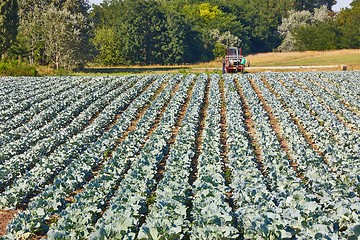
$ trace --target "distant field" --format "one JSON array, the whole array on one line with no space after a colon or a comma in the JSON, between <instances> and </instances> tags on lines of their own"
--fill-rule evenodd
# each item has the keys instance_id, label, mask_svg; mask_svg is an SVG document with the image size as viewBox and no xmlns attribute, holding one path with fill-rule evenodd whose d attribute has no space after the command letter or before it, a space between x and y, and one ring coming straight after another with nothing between
<instances>
[{"instance_id":1,"label":"distant field","mask_svg":"<svg viewBox=\"0 0 360 240\"><path fill-rule=\"evenodd\" d=\"M248 55L247 58L251 63L251 67L266 67L289 66L313 66L336 65L347 65L347 70L360 70L360 49L351 49L349 50L321 51L292 52L287 53L283 52L262 53L260 54ZM205 63L194 65L194 68L198 67L203 68L212 68L221 67L221 59L209 63ZM335 69L329 69L332 70L337 70Z\"/></svg>"},{"instance_id":2,"label":"distant field","mask_svg":"<svg viewBox=\"0 0 360 240\"><path fill-rule=\"evenodd\" d=\"M251 63L251 67L270 67L293 66L318 66L337 65L336 67L330 68L322 68L318 67L314 68L303 68L299 70L292 69L270 70L273 71L302 71L325 70L333 71L340 70L340 65L346 65L348 70L360 70L360 49L354 49L350 50L320 51L293 52L289 53L280 53L280 52L256 54L247 56L247 58ZM196 64L165 66L158 65L144 66L140 66L136 65L132 66L105 67L92 65L83 72L77 73L77 75L92 75L96 74L103 75L118 75L139 73L143 74L154 73L183 73L196 72L221 73L221 59L218 59L211 62ZM248 72L268 71L270 69L254 69L248 68Z\"/></svg>"},{"instance_id":3,"label":"distant field","mask_svg":"<svg viewBox=\"0 0 360 240\"><path fill-rule=\"evenodd\" d=\"M251 62L252 66L291 66L298 65L302 66L313 65L337 65L345 64L354 69L360 69L360 49L356 49L354 50L347 50L325 51L310 51L302 52L280 53L268 53L252 55L249 55L248 58Z\"/></svg>"}]
</instances>

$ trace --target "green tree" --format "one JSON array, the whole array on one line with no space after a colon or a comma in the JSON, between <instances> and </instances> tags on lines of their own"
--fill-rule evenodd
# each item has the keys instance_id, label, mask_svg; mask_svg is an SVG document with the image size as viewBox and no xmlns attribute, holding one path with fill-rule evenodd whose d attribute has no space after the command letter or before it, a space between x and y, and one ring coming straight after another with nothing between
<instances>
[{"instance_id":1,"label":"green tree","mask_svg":"<svg viewBox=\"0 0 360 240\"><path fill-rule=\"evenodd\" d=\"M37 1L29 0L19 0L20 12L19 10L20 20L20 38L25 40L22 45L27 50L30 63L44 64L53 63L56 68L60 67L73 68L83 66L87 61L91 59L93 49L90 40L92 37L92 25L90 21L89 14L90 5L87 0L41 0ZM61 57L58 56L61 52Z\"/></svg>"},{"instance_id":2,"label":"green tree","mask_svg":"<svg viewBox=\"0 0 360 240\"><path fill-rule=\"evenodd\" d=\"M184 15L180 12L173 8L162 8L165 14L166 20L166 26L164 34L164 41L161 48L163 53L162 58L164 64L169 64L188 63L197 62L201 60L201 54L204 50L202 45L200 33L194 30L190 24L186 20Z\"/></svg>"},{"instance_id":3,"label":"green tree","mask_svg":"<svg viewBox=\"0 0 360 240\"><path fill-rule=\"evenodd\" d=\"M11 45L16 38L18 29L18 7L17 0L2 0L0 3L0 56L2 56L5 52Z\"/></svg>"},{"instance_id":4,"label":"green tree","mask_svg":"<svg viewBox=\"0 0 360 240\"><path fill-rule=\"evenodd\" d=\"M343 48L360 48L360 1L356 0L351 3L352 8L350 9L345 9L340 12L337 18L337 22L339 26L341 35L341 42L340 47Z\"/></svg>"},{"instance_id":5,"label":"green tree","mask_svg":"<svg viewBox=\"0 0 360 240\"><path fill-rule=\"evenodd\" d=\"M229 45L240 45L246 54L250 53L271 51L279 46L281 42L281 38L278 28L282 18L288 16L288 11L295 9L296 0L255 0L251 1L241 0L228 1L218 0L209 0L205 1L197 0L137 0L133 1L127 0L105 0L102 4L93 6L91 14L96 29L112 29L117 37L116 41L121 53L118 57L120 62L143 64L155 63L168 64L184 62L208 61L224 54L225 48ZM97 50L101 56L101 47L98 43ZM104 34L100 30L97 34Z\"/></svg>"},{"instance_id":6,"label":"green tree","mask_svg":"<svg viewBox=\"0 0 360 240\"><path fill-rule=\"evenodd\" d=\"M245 15L249 31L249 43L251 52L267 52L271 51L278 46L281 42L281 38L279 32L276 30L281 22L281 13L282 12L278 11L279 7L277 1L265 1L257 0L252 2L245 8L246 10Z\"/></svg>"},{"instance_id":7,"label":"green tree","mask_svg":"<svg viewBox=\"0 0 360 240\"><path fill-rule=\"evenodd\" d=\"M343 48L360 48L360 5L359 0L352 2L352 9L348 8L341 10L339 14L332 18L330 14L323 13L325 12L315 8L311 23L301 26L293 31L296 42L295 45L298 50L327 50Z\"/></svg>"},{"instance_id":8,"label":"green tree","mask_svg":"<svg viewBox=\"0 0 360 240\"><path fill-rule=\"evenodd\" d=\"M165 15L159 10L159 4L155 1L150 1L136 0L134 1L124 1L123 20L122 25L120 26L118 34L120 34L122 38L122 42L121 46L125 56L129 64L155 64L161 62L161 49L164 38L163 32L165 31Z\"/></svg>"},{"instance_id":9,"label":"green tree","mask_svg":"<svg viewBox=\"0 0 360 240\"><path fill-rule=\"evenodd\" d=\"M349 4L353 7L360 7L360 0L353 0L352 3Z\"/></svg>"},{"instance_id":10,"label":"green tree","mask_svg":"<svg viewBox=\"0 0 360 240\"><path fill-rule=\"evenodd\" d=\"M82 29L86 28L85 24L87 23L85 16L80 13L75 14L65 8L64 9L60 9L51 4L42 15L43 23L43 35L44 39L45 53L49 60L53 63L56 68L63 67L69 69L80 66L83 66L85 60L84 57L84 53L83 40Z\"/></svg>"},{"instance_id":11,"label":"green tree","mask_svg":"<svg viewBox=\"0 0 360 240\"><path fill-rule=\"evenodd\" d=\"M94 45L97 50L97 55L95 59L96 62L102 65L109 66L114 66L124 64L125 60L123 58L119 44L121 41L113 28L109 27L103 27L95 29L95 35L93 41Z\"/></svg>"},{"instance_id":12,"label":"green tree","mask_svg":"<svg viewBox=\"0 0 360 240\"><path fill-rule=\"evenodd\" d=\"M105 60L106 51L114 50L117 54L112 54L110 59L117 64L172 64L198 61L203 49L201 43L201 37L182 12L177 8L176 4L171 4L167 1L146 1L142 0L130 1L131 0L119 1L112 0L103 2L100 6L95 6L91 14L93 20L97 29L95 34L94 41L97 48L99 63L106 65L111 65L110 61ZM103 41L104 37L104 29L112 29L111 38L116 42ZM175 3L177 1L170 1Z\"/></svg>"},{"instance_id":13,"label":"green tree","mask_svg":"<svg viewBox=\"0 0 360 240\"><path fill-rule=\"evenodd\" d=\"M307 10L299 11L289 11L289 16L282 19L282 24L277 28L283 38L282 44L278 48L278 50L283 51L292 51L297 50L295 46L296 44L296 40L294 36L294 32L296 32L300 27L313 24L317 26L321 23L332 19L331 18L330 13L326 6L321 6L320 8L314 9L313 13ZM306 38L310 38L313 36L306 36ZM302 31L306 31L303 28Z\"/></svg>"},{"instance_id":14,"label":"green tree","mask_svg":"<svg viewBox=\"0 0 360 240\"><path fill-rule=\"evenodd\" d=\"M323 22L319 23L300 26L295 32L294 36L296 40L295 45L296 49L301 51L310 50L322 51L325 50L334 50L339 48L339 40L340 34L339 29L335 21L330 20Z\"/></svg>"},{"instance_id":15,"label":"green tree","mask_svg":"<svg viewBox=\"0 0 360 240\"><path fill-rule=\"evenodd\" d=\"M217 1L210 1L210 3L205 3L198 1L201 3L185 4L184 5L182 10L193 27L193 29L200 33L201 41L203 45L203 52L201 55L201 61L208 61L220 55L221 51L224 49L226 41L222 41L225 35L236 37L238 39L243 39L244 32L244 28L241 23L228 7L228 3ZM235 44L241 43L239 41L232 43Z\"/></svg>"},{"instance_id":16,"label":"green tree","mask_svg":"<svg viewBox=\"0 0 360 240\"><path fill-rule=\"evenodd\" d=\"M296 50L295 47L295 39L293 35L293 32L298 28L303 25L308 24L311 22L312 14L308 11L305 10L301 11L295 11L293 10L289 12L289 16L287 18L283 18L282 20L282 24L278 27L278 29L280 33L283 38L283 40L281 44L278 48L278 50L286 52Z\"/></svg>"},{"instance_id":17,"label":"green tree","mask_svg":"<svg viewBox=\"0 0 360 240\"><path fill-rule=\"evenodd\" d=\"M24 39L23 46L26 50L23 51L28 52L28 57L30 64L38 63L45 64L46 62L44 51L44 39L42 30L43 28L43 24L42 15L46 7L49 3L45 0L38 1L24 0L19 0L19 15L20 19L19 32L19 38Z\"/></svg>"},{"instance_id":18,"label":"green tree","mask_svg":"<svg viewBox=\"0 0 360 240\"><path fill-rule=\"evenodd\" d=\"M331 10L332 6L336 4L336 0L296 0L295 2L294 0L296 10L306 10L313 11L314 9L319 8L324 5L329 9L327 10Z\"/></svg>"}]
</instances>

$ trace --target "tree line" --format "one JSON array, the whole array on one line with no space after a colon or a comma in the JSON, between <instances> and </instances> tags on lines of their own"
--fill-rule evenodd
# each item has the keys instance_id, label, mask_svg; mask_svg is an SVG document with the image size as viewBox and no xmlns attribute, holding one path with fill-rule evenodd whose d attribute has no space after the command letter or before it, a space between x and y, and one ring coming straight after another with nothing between
<instances>
[{"instance_id":1,"label":"tree line","mask_svg":"<svg viewBox=\"0 0 360 240\"><path fill-rule=\"evenodd\" d=\"M227 46L241 46L246 54L272 51L321 50L345 48L358 48L360 44L359 33L360 11L359 0L352 1L352 9L345 9L338 13L331 12L332 5L336 4L336 0L235 0L231 1L215 0L202 1L193 0L105 0L102 4L90 6L88 0L3 0L0 4L0 52L2 58L27 60L30 64L50 65L54 67L71 69L84 66L89 62L94 62L100 65L108 66L138 64L169 64L192 63L209 61L223 55Z\"/></svg>"},{"instance_id":2,"label":"tree line","mask_svg":"<svg viewBox=\"0 0 360 240\"><path fill-rule=\"evenodd\" d=\"M300 51L311 50L324 50L347 49L360 48L360 0L355 0L350 4L351 8L344 9L337 14L330 12L323 6L312 11L305 10L299 11L290 11L287 17L283 19L281 24L278 29L283 38L282 44L278 48L278 50L285 51L292 51L296 50Z\"/></svg>"}]
</instances>

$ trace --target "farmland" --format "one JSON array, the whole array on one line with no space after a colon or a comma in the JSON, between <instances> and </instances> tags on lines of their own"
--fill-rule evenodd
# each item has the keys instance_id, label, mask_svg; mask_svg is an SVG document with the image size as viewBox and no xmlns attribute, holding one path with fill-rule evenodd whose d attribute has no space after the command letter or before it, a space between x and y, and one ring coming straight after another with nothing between
<instances>
[{"instance_id":1,"label":"farmland","mask_svg":"<svg viewBox=\"0 0 360 240\"><path fill-rule=\"evenodd\" d=\"M360 72L335 72L270 73L235 75L154 74L111 77L80 77L0 78L0 212L18 211L8 225L4 239L37 238L46 237L50 239L245 239L273 238L324 239L357 239L360 235Z\"/></svg>"}]
</instances>

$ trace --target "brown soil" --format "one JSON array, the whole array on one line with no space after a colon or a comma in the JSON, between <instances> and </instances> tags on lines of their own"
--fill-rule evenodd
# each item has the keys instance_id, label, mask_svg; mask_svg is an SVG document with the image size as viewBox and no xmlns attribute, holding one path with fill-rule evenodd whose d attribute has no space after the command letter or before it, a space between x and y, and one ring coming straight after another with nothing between
<instances>
[{"instance_id":1,"label":"brown soil","mask_svg":"<svg viewBox=\"0 0 360 240\"><path fill-rule=\"evenodd\" d=\"M98 174L102 167L105 162L111 157L114 150L115 150L118 143L116 145L115 143L115 148L110 151L107 155L103 157L102 161L96 166L92 168L92 174L85 180L88 182L92 179ZM84 189L85 188L80 188L75 190L71 193L64 199L69 203L74 203L75 201L74 196L81 193ZM123 111L115 116L113 121L105 127L105 132L110 130L112 126L116 125L117 120L122 116L120 115ZM94 114L90 120L88 125L84 126L83 130L82 131L93 122L94 122L101 112L102 111L100 111L95 114ZM17 208L25 209L27 208L27 204L33 196L38 195L35 193L26 198L26 203L19 207ZM52 219L52 222L48 222L50 225L57 221L60 217L52 215L54 216L50 216L50 219ZM152 82L143 89L136 97L137 97L142 93L146 91L152 84L154 82ZM39 237L41 238L45 236L40 233L39 233L36 238ZM125 110L130 104L130 103L126 105ZM141 110L145 111L145 108ZM139 119L134 120L135 121Z\"/></svg>"},{"instance_id":2,"label":"brown soil","mask_svg":"<svg viewBox=\"0 0 360 240\"><path fill-rule=\"evenodd\" d=\"M220 124L220 129L221 127L220 135L220 139L221 147L220 152L223 162L223 171L228 173L231 169L227 166L229 162L228 159L227 155L229 151L229 147L227 144L227 131L226 110L226 102L224 88L224 80L221 80L219 83L220 94L221 98L221 110L220 115L221 113ZM231 178L225 177L225 181L228 186L231 182Z\"/></svg>"},{"instance_id":3,"label":"brown soil","mask_svg":"<svg viewBox=\"0 0 360 240\"><path fill-rule=\"evenodd\" d=\"M179 130L180 124L185 115L186 111L186 108L184 110L184 106L187 107L188 102L189 98L189 94L187 100L185 103L182 107L179 113L179 115L174 127L172 130L172 134L168 142L167 141L168 147L163 158L158 164L157 168L157 172L154 178L156 180L156 184L155 185L151 191L150 195L155 193L157 187L157 183L163 178L163 174L165 170L166 162L169 156L170 148L171 150L171 145L174 143ZM155 120L155 122L150 130L148 137L150 137L155 130L158 126L161 120L162 116L166 110L170 101L168 101L163 107ZM170 100L173 97L178 90L180 86L180 81L173 90L171 94Z\"/></svg>"},{"instance_id":4,"label":"brown soil","mask_svg":"<svg viewBox=\"0 0 360 240\"><path fill-rule=\"evenodd\" d=\"M282 106L289 114L292 120L296 125L298 128L300 132L307 142L311 147L324 161L330 168L330 169L333 173L334 171L331 167L329 161L324 158L324 152L320 151L319 147L316 144L303 126L300 121L297 117L293 112L289 110L286 104L283 100L280 95L276 93L276 92L272 87L267 81L267 80L263 78L260 80L262 80L264 84L273 95L279 100L282 105Z\"/></svg>"},{"instance_id":5,"label":"brown soil","mask_svg":"<svg viewBox=\"0 0 360 240\"><path fill-rule=\"evenodd\" d=\"M223 79L219 82L221 101L221 110L220 115L221 113L220 126L221 129L220 134L220 140L221 146L220 151L221 157L223 161L223 173L225 180L225 184L229 190L225 193L226 197L226 200L231 208L232 216L237 216L235 213L238 208L233 198L233 190L230 186L232 182L232 176L233 174L229 166L228 152L229 154L229 145L227 144L228 134L227 130L226 107L226 100L224 88L224 81ZM233 226L241 232L241 230L239 227L237 218L233 217Z\"/></svg>"},{"instance_id":6,"label":"brown soil","mask_svg":"<svg viewBox=\"0 0 360 240\"><path fill-rule=\"evenodd\" d=\"M200 155L201 155L203 148L202 144L203 142L203 133L205 126L207 113L207 109L209 104L209 98L210 82L210 78L208 78L206 84L204 97L202 103L200 110L199 119L200 122L198 127L197 128L198 133L197 134L195 142L194 151L195 153L191 160L191 168L190 173L189 184L191 185L196 181L198 172L198 160Z\"/></svg>"},{"instance_id":7,"label":"brown soil","mask_svg":"<svg viewBox=\"0 0 360 240\"><path fill-rule=\"evenodd\" d=\"M350 111L351 111L355 114L360 117L360 108L359 106L355 106L350 103L345 101L342 97L338 98L341 103ZM321 79L329 84L334 86L338 88L339 86L339 84L333 82L326 79ZM328 92L332 95L336 95L336 91L335 93L324 87L322 87L324 90Z\"/></svg>"},{"instance_id":8,"label":"brown soil","mask_svg":"<svg viewBox=\"0 0 360 240\"><path fill-rule=\"evenodd\" d=\"M9 222L13 219L18 211L16 210L0 210L0 236L5 235L6 233L6 227Z\"/></svg>"},{"instance_id":9,"label":"brown soil","mask_svg":"<svg viewBox=\"0 0 360 240\"><path fill-rule=\"evenodd\" d=\"M178 117L174 126L172 129L172 133L170 138L167 143L167 148L163 158L157 165L157 171L154 177L155 183L152 188L147 195L148 198L156 196L156 191L158 183L163 179L167 160L172 146L175 142L177 136L181 126L182 120L184 119L191 97L193 93L193 88L195 84L195 79L191 84L187 92L186 99L179 112ZM163 114L167 108L170 101L168 101L164 106L161 111L158 115L155 121L146 138L146 140L149 138L158 126L160 122L161 118ZM146 220L148 213L148 207L146 213L140 217L138 225L140 227ZM171 99L180 87L179 82L174 89L171 94ZM147 207L153 203L147 203Z\"/></svg>"},{"instance_id":10,"label":"brown soil","mask_svg":"<svg viewBox=\"0 0 360 240\"><path fill-rule=\"evenodd\" d=\"M266 111L269 117L271 126L275 132L277 139L280 144L281 149L284 150L286 154L289 161L290 166L293 167L294 171L297 172L297 177L301 177L300 173L297 171L298 163L295 161L293 156L292 156L290 148L287 141L286 140L283 136L282 131L282 129L278 121L274 115L272 109L267 103L264 98L260 90L251 78L249 81L256 94L262 103L264 107L265 111Z\"/></svg>"},{"instance_id":11,"label":"brown soil","mask_svg":"<svg viewBox=\"0 0 360 240\"><path fill-rule=\"evenodd\" d=\"M114 118L110 124L109 124L105 127L105 131L109 131L117 122L118 120L121 116L123 112L124 111L121 111L115 115Z\"/></svg>"},{"instance_id":12,"label":"brown soil","mask_svg":"<svg viewBox=\"0 0 360 240\"><path fill-rule=\"evenodd\" d=\"M243 92L241 86L236 78L235 80L234 78L234 82L241 100L242 104L242 108L244 115L245 123L245 127L247 131L248 135L248 138L255 154L257 164L259 169L264 176L267 177L266 167L264 165L263 161L264 157L262 153L262 150L259 144L258 145L258 140L256 136L256 132L254 127L254 123L251 117L253 117L252 116L249 105Z\"/></svg>"},{"instance_id":13,"label":"brown soil","mask_svg":"<svg viewBox=\"0 0 360 240\"><path fill-rule=\"evenodd\" d=\"M345 118L339 114L338 113L337 111L327 104L321 99L320 98L315 96L315 97L319 103L320 104L330 112L335 115L338 120L347 128L352 131L357 131L357 128L351 123L347 122ZM296 84L305 91L309 92L310 94L312 91L312 90L307 88L307 87L297 81L298 80L293 79L294 83ZM311 81L313 84L320 88L321 88L330 94L332 93L328 91L321 86L317 85L319 84L314 83ZM351 111L353 110L350 110L343 104L345 108L347 108L347 110ZM331 134L330 131L329 133Z\"/></svg>"}]
</instances>

